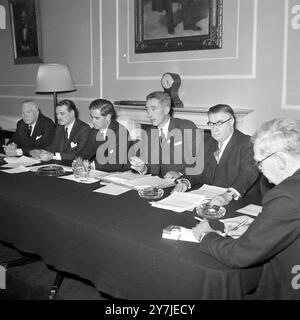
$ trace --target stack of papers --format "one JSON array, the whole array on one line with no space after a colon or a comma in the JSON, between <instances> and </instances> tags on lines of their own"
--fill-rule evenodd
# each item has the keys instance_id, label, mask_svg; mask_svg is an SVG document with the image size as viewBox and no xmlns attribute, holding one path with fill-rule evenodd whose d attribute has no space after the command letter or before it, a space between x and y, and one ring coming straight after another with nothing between
<instances>
[{"instance_id":1,"label":"stack of papers","mask_svg":"<svg viewBox=\"0 0 300 320\"><path fill-rule=\"evenodd\" d=\"M255 204L250 204L245 207L238 210L236 212L245 214L249 215L254 216L256 217L262 210L262 206L254 205Z\"/></svg>"},{"instance_id":2,"label":"stack of papers","mask_svg":"<svg viewBox=\"0 0 300 320\"><path fill-rule=\"evenodd\" d=\"M153 201L149 203L155 207L168 210L174 211L176 212L191 211L197 206L201 204L205 198L205 196L203 195L189 193L175 192L171 194L171 195L164 199L156 202Z\"/></svg>"},{"instance_id":3,"label":"stack of papers","mask_svg":"<svg viewBox=\"0 0 300 320\"><path fill-rule=\"evenodd\" d=\"M194 236L192 232L192 229L185 228L185 227L171 225L163 229L162 238L176 240L185 241L194 242L198 243L199 241Z\"/></svg>"},{"instance_id":4,"label":"stack of papers","mask_svg":"<svg viewBox=\"0 0 300 320\"><path fill-rule=\"evenodd\" d=\"M29 172L30 170L24 166L19 166L11 169L3 170L2 171L2 172L9 173L9 174L13 174L20 173Z\"/></svg>"},{"instance_id":5,"label":"stack of papers","mask_svg":"<svg viewBox=\"0 0 300 320\"><path fill-rule=\"evenodd\" d=\"M27 168L32 172L37 172L39 168L46 167L50 166L49 165L49 164L45 165L33 166L31 168L31 166ZM55 166L58 166L64 169L65 172L71 172L73 171L71 167L59 165L55 164Z\"/></svg>"},{"instance_id":6,"label":"stack of papers","mask_svg":"<svg viewBox=\"0 0 300 320\"><path fill-rule=\"evenodd\" d=\"M41 162L40 160L36 160L32 158L24 156L20 156L22 157L7 157L3 159L7 162L7 164L2 166L2 167L15 168L21 166L31 166L33 165Z\"/></svg>"},{"instance_id":7,"label":"stack of papers","mask_svg":"<svg viewBox=\"0 0 300 320\"><path fill-rule=\"evenodd\" d=\"M211 199L218 195L222 194L227 191L227 188L224 188L210 185L204 184L203 186L196 190L189 192L195 194L204 195L207 199Z\"/></svg>"},{"instance_id":8,"label":"stack of papers","mask_svg":"<svg viewBox=\"0 0 300 320\"><path fill-rule=\"evenodd\" d=\"M164 188L168 187L176 185L175 184L175 182L171 179L164 179L157 176L147 175L141 175L136 173L132 173L131 171L121 173L113 174L104 177L103 180L115 183L124 186L138 190L157 187L158 188Z\"/></svg>"}]
</instances>

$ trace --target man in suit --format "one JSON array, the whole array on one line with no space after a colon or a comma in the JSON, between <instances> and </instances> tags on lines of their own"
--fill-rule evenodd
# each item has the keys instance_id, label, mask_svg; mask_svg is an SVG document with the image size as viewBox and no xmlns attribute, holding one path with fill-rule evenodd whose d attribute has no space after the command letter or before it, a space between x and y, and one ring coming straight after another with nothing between
<instances>
[{"instance_id":1,"label":"man in suit","mask_svg":"<svg viewBox=\"0 0 300 320\"><path fill-rule=\"evenodd\" d=\"M196 239L200 239L199 250L211 255L230 267L237 268L245 268L263 264L263 271L257 288L254 293L247 298L264 299L300 299L300 269L299 265L300 257L300 134L300 120L281 118L269 121L263 124L253 136L254 148L254 158L258 167L266 178L275 186L266 193L263 199L263 210L239 239L234 239L227 237L223 237L210 227L208 221L203 221L192 230Z\"/></svg>"},{"instance_id":2,"label":"man in suit","mask_svg":"<svg viewBox=\"0 0 300 320\"><path fill-rule=\"evenodd\" d=\"M17 123L17 127L16 132L9 141L8 145L3 147L6 154L10 156L31 155L33 149L39 148L43 148L50 144L54 136L55 126L52 120L42 114L39 110L37 105L35 101L27 100L22 102L22 119Z\"/></svg>"},{"instance_id":3,"label":"man in suit","mask_svg":"<svg viewBox=\"0 0 300 320\"><path fill-rule=\"evenodd\" d=\"M44 150L40 150L38 157L43 161L56 160L73 160L75 156L84 146L88 138L89 133L90 129L89 125L82 121L78 119L78 112L75 103L72 101L67 99L59 102L56 108L56 113L58 124L55 131L55 135L53 140Z\"/></svg>"},{"instance_id":4,"label":"man in suit","mask_svg":"<svg viewBox=\"0 0 300 320\"><path fill-rule=\"evenodd\" d=\"M141 141L136 145L140 151L140 158L135 157L131 158L131 167L135 170L142 174L150 173L154 175L158 175L162 177L170 178L175 180L184 174L200 174L202 167L201 157L199 157L204 155L200 151L202 144L201 133L192 121L170 117L171 99L168 93L157 91L149 94L146 99L146 109L152 125L142 131Z\"/></svg>"},{"instance_id":5,"label":"man in suit","mask_svg":"<svg viewBox=\"0 0 300 320\"><path fill-rule=\"evenodd\" d=\"M96 99L89 105L90 115L94 126L91 130L87 141L83 149L75 154L83 159L94 160L95 165L95 169L111 172L112 171L123 171L131 169L128 163L128 147L130 147L129 134L126 128L115 120L116 114L113 104L109 101L104 99Z\"/></svg>"},{"instance_id":6,"label":"man in suit","mask_svg":"<svg viewBox=\"0 0 300 320\"><path fill-rule=\"evenodd\" d=\"M235 128L235 118L234 113L231 107L227 105L220 104L210 108L208 112L208 125L211 131L211 136L205 142L204 151L205 149L204 171L198 176L185 176L180 179L174 190L183 192L195 185L207 184L221 187L228 188L227 192L220 195L211 200L211 204L220 206L227 205L233 199L237 199L247 193L251 188L255 189L259 173L257 169L254 165L252 144L250 136L244 134Z\"/></svg>"}]
</instances>

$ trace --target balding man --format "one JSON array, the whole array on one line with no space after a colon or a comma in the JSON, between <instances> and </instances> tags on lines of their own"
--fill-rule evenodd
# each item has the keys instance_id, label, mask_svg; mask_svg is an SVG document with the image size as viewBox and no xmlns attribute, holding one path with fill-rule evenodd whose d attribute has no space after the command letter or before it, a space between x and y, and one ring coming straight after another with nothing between
<instances>
[{"instance_id":1,"label":"balding man","mask_svg":"<svg viewBox=\"0 0 300 320\"><path fill-rule=\"evenodd\" d=\"M30 155L30 151L34 149L41 149L45 147L50 144L54 136L55 128L53 121L49 118L43 115L39 110L37 105L35 101L27 100L22 103L22 119L18 121L17 126L16 132L9 141L8 145L4 146L4 150L7 156L11 156Z\"/></svg>"}]
</instances>

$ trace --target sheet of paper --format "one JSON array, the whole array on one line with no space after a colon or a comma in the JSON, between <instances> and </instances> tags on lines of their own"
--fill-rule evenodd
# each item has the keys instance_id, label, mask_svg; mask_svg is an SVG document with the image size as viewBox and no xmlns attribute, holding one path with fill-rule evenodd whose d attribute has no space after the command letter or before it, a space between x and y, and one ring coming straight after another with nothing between
<instances>
[{"instance_id":1,"label":"sheet of paper","mask_svg":"<svg viewBox=\"0 0 300 320\"><path fill-rule=\"evenodd\" d=\"M2 170L2 172L7 172L5 173L13 174L20 173L29 172L30 170L24 166L19 166L17 167L12 169Z\"/></svg>"},{"instance_id":2,"label":"sheet of paper","mask_svg":"<svg viewBox=\"0 0 300 320\"><path fill-rule=\"evenodd\" d=\"M94 192L107 194L112 195L119 195L126 192L131 190L132 189L123 186L117 185L113 183L112 183L97 189L92 192Z\"/></svg>"},{"instance_id":3,"label":"sheet of paper","mask_svg":"<svg viewBox=\"0 0 300 320\"><path fill-rule=\"evenodd\" d=\"M27 168L31 170L30 171L34 172L38 172L36 171L40 168L49 166L49 164L45 165L33 166L31 166ZM55 166L58 166L63 168L65 172L73 172L72 168L68 166L64 166L55 164Z\"/></svg>"},{"instance_id":4,"label":"sheet of paper","mask_svg":"<svg viewBox=\"0 0 300 320\"><path fill-rule=\"evenodd\" d=\"M202 195L189 193L175 192L171 194L171 195L164 199L159 201L154 202L154 201L150 202L151 205L159 208L173 211L177 212L190 211L194 209L194 208L202 203L206 196Z\"/></svg>"},{"instance_id":5,"label":"sheet of paper","mask_svg":"<svg viewBox=\"0 0 300 320\"><path fill-rule=\"evenodd\" d=\"M166 230L164 229L162 234L162 238L168 239L175 240L185 241L198 243L199 241L194 236L192 232L192 229L190 229L183 227L179 227L180 229L179 233L178 231L177 233L175 229L175 232L166 232Z\"/></svg>"},{"instance_id":6,"label":"sheet of paper","mask_svg":"<svg viewBox=\"0 0 300 320\"><path fill-rule=\"evenodd\" d=\"M202 195L206 196L205 197L210 199L213 198L218 195L222 194L227 191L227 188L224 188L210 185L204 184L203 186L196 190L191 191L190 193Z\"/></svg>"},{"instance_id":7,"label":"sheet of paper","mask_svg":"<svg viewBox=\"0 0 300 320\"><path fill-rule=\"evenodd\" d=\"M31 165L36 164L41 162L40 160L36 160L30 157L24 156L24 155L20 157L7 157L3 159L9 164L16 164L14 163L21 164L28 163L28 165Z\"/></svg>"},{"instance_id":8,"label":"sheet of paper","mask_svg":"<svg viewBox=\"0 0 300 320\"><path fill-rule=\"evenodd\" d=\"M104 177L103 180L111 182L138 190L148 188L154 187L158 187L163 188L175 185L174 181L170 179L164 179L157 176L147 175L142 175L128 171L127 172L110 174L109 175Z\"/></svg>"},{"instance_id":9,"label":"sheet of paper","mask_svg":"<svg viewBox=\"0 0 300 320\"><path fill-rule=\"evenodd\" d=\"M73 181L79 183L87 184L91 184L97 182L98 182L100 181L94 178L89 177L87 180L83 181L79 179L75 178L73 174L70 175L57 177L59 178L68 180Z\"/></svg>"},{"instance_id":10,"label":"sheet of paper","mask_svg":"<svg viewBox=\"0 0 300 320\"><path fill-rule=\"evenodd\" d=\"M89 175L91 175L89 176L98 180L101 180L102 178L107 176L111 174L110 173L98 170L91 170Z\"/></svg>"},{"instance_id":11,"label":"sheet of paper","mask_svg":"<svg viewBox=\"0 0 300 320\"><path fill-rule=\"evenodd\" d=\"M255 204L250 204L236 211L236 212L245 214L253 216L255 216L255 217L259 215L259 214L262 210L262 206L254 205Z\"/></svg>"},{"instance_id":12,"label":"sheet of paper","mask_svg":"<svg viewBox=\"0 0 300 320\"><path fill-rule=\"evenodd\" d=\"M220 221L224 223L224 234L222 235L227 235L235 239L239 238L248 228L249 226L254 220L253 218L246 216L236 216L238 217L224 219L220 219ZM239 227L238 228L240 223L245 223ZM238 227L237 229L234 228Z\"/></svg>"}]
</instances>

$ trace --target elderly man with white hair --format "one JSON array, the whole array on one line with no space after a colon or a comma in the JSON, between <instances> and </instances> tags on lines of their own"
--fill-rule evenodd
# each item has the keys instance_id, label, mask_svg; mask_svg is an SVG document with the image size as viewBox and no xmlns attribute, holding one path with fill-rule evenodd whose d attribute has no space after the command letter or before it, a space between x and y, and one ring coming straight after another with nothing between
<instances>
[{"instance_id":1,"label":"elderly man with white hair","mask_svg":"<svg viewBox=\"0 0 300 320\"><path fill-rule=\"evenodd\" d=\"M7 156L14 156L27 155L31 154L31 150L36 149L40 149L44 148L49 145L54 137L55 127L53 121L49 118L43 115L39 110L37 105L35 101L27 100L22 102L22 119L18 121L17 126L16 133L12 137L6 146L3 146L5 152Z\"/></svg>"},{"instance_id":2,"label":"elderly man with white hair","mask_svg":"<svg viewBox=\"0 0 300 320\"><path fill-rule=\"evenodd\" d=\"M224 237L211 228L206 220L198 224L193 230L194 237L200 240L199 249L204 252L213 256L225 264L233 268L245 268L258 265L263 265L263 271L258 286L253 294L247 296L247 298L264 299L300 299L300 163L300 121L286 118L282 118L269 121L263 124L254 135L252 139L254 143L254 157L257 166L268 180L276 186L267 192L263 199L263 210L239 239L233 239L228 236Z\"/></svg>"}]
</instances>

